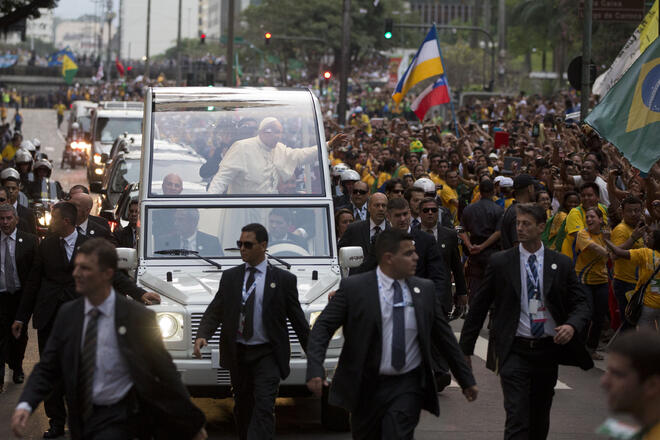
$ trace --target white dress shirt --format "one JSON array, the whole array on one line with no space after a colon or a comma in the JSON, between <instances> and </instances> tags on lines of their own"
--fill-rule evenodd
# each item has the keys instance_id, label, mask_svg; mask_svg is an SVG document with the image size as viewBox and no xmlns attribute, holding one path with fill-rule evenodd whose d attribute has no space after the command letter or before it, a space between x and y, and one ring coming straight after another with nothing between
<instances>
[{"instance_id":1,"label":"white dress shirt","mask_svg":"<svg viewBox=\"0 0 660 440\"><path fill-rule=\"evenodd\" d=\"M185 238L181 237L181 244L183 249L192 250L197 251L196 238L197 233L195 232L192 236Z\"/></svg>"},{"instance_id":2,"label":"white dress shirt","mask_svg":"<svg viewBox=\"0 0 660 440\"><path fill-rule=\"evenodd\" d=\"M253 335L248 341L241 335L237 335L237 342L248 345L255 345L270 342L266 334L263 323L263 302L264 290L267 267L267 261L265 258L261 263L255 266L257 270L254 281L255 287L254 294L253 327ZM248 266L247 263L243 282L243 290L245 293L245 288L249 274ZM247 298L243 298L244 302Z\"/></svg>"},{"instance_id":3,"label":"white dress shirt","mask_svg":"<svg viewBox=\"0 0 660 440\"><path fill-rule=\"evenodd\" d=\"M527 274L526 265L531 253L525 249L521 243L519 243L520 257L521 289L521 307L518 327L516 335L521 337L532 338L530 323L529 306L529 299L527 289ZM537 271L540 292L544 305L545 303L545 298L543 295L543 280L544 246L542 244L539 250L535 251ZM554 336L556 333L555 329L556 323L545 305L544 315L546 319L544 326L544 336Z\"/></svg>"},{"instance_id":4,"label":"white dress shirt","mask_svg":"<svg viewBox=\"0 0 660 440\"><path fill-rule=\"evenodd\" d=\"M376 226L380 227L380 232L384 231L386 227L386 220L384 220L379 224L378 225L374 223L375 222L371 219L369 220L370 224L370 238L374 238L373 237L375 233L374 227L375 228Z\"/></svg>"},{"instance_id":5,"label":"white dress shirt","mask_svg":"<svg viewBox=\"0 0 660 440\"><path fill-rule=\"evenodd\" d=\"M77 240L78 236L78 234L77 230L74 230L71 234L63 239L64 241L64 245L67 255L68 260L71 261L72 256L75 248L75 244Z\"/></svg>"},{"instance_id":6,"label":"white dress shirt","mask_svg":"<svg viewBox=\"0 0 660 440\"><path fill-rule=\"evenodd\" d=\"M17 267L15 258L16 238L16 227L13 232L8 236L1 232L0 234L0 292L8 291L5 285L5 259L8 257L13 259L14 263L14 274L13 272L14 284L18 290L21 287L17 272ZM9 257L5 253L5 242L7 242L9 247Z\"/></svg>"},{"instance_id":7,"label":"white dress shirt","mask_svg":"<svg viewBox=\"0 0 660 440\"><path fill-rule=\"evenodd\" d=\"M383 375L399 375L410 371L418 367L421 363L421 353L419 344L415 313L411 295L405 280L394 280L383 273L379 266L377 270L378 288L382 322L382 348L379 372ZM393 300L394 290L392 286L394 282L398 282L402 288L403 300L405 307L404 315L405 325L405 333L406 355L404 367L400 370L396 370L392 365L392 350L393 324Z\"/></svg>"},{"instance_id":8,"label":"white dress shirt","mask_svg":"<svg viewBox=\"0 0 660 440\"><path fill-rule=\"evenodd\" d=\"M89 219L87 218L86 220L76 227L80 229L83 235L88 235L87 232L88 227L89 223Z\"/></svg>"},{"instance_id":9,"label":"white dress shirt","mask_svg":"<svg viewBox=\"0 0 660 440\"><path fill-rule=\"evenodd\" d=\"M353 208L354 219L357 221L366 220L367 218L367 203L364 203L361 208L356 207L351 201L351 205Z\"/></svg>"},{"instance_id":10,"label":"white dress shirt","mask_svg":"<svg viewBox=\"0 0 660 440\"><path fill-rule=\"evenodd\" d=\"M133 386L133 382L127 365L119 349L116 333L115 318L116 292L111 288L111 293L102 304L97 307L99 314L97 324L97 341L95 367L92 392L92 402L96 405L111 405L120 401ZM84 343L85 333L90 316L90 312L94 307L85 297L84 308L84 320L81 338L81 356ZM26 410L31 413L33 409L28 402L23 401L18 404L16 408Z\"/></svg>"},{"instance_id":11,"label":"white dress shirt","mask_svg":"<svg viewBox=\"0 0 660 440\"><path fill-rule=\"evenodd\" d=\"M132 387L133 383L128 366L119 349L117 338L117 330L115 324L116 293L112 288L110 294L103 303L96 307L99 311L97 326L97 337L96 360L93 384L92 401L94 405L111 405L120 401ZM86 328L90 317L90 313L94 306L85 297L83 331L81 337L81 354L83 349Z\"/></svg>"}]
</instances>

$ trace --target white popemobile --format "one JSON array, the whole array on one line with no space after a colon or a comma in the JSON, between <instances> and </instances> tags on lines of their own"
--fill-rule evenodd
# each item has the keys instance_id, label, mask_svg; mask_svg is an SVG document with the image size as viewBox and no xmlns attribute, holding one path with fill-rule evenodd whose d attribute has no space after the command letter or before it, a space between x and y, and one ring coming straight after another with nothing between
<instances>
[{"instance_id":1,"label":"white popemobile","mask_svg":"<svg viewBox=\"0 0 660 440\"><path fill-rule=\"evenodd\" d=\"M326 305L329 293L337 288L342 275L347 269L362 264L361 248L346 248L337 253L327 151L319 102L307 89L245 88L152 88L145 97L141 173L139 190L140 222L137 250L119 248L120 266L133 272L139 285L161 295L162 303L154 306L164 341L184 382L194 397L225 397L230 395L229 371L219 367L219 331L210 339L201 359L193 358L193 344L202 315L216 294L222 271L242 263L236 244L242 225L257 221L269 229L269 215L273 210L289 212L286 239L268 247L269 262L291 271L297 278L300 303L311 326ZM190 151L210 158L221 157L213 178L192 178L189 171L180 179L176 168L168 170L168 181L177 185L165 185L162 170L157 170L159 150L153 147L156 132L158 138L190 147ZM281 383L280 396L309 396L306 386L306 358L295 333L289 324L291 374ZM348 429L348 416L343 410L329 406L325 397L322 401L322 422L327 427ZM344 340L340 329L333 337L326 358L326 367L331 378ZM251 133L241 128L247 121L255 128Z\"/></svg>"}]
</instances>

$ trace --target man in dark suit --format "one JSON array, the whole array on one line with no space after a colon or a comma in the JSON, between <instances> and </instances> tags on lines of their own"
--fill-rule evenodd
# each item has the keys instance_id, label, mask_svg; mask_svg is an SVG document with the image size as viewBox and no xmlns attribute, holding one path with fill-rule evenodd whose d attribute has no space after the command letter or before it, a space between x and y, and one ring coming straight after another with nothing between
<instances>
[{"instance_id":1,"label":"man in dark suit","mask_svg":"<svg viewBox=\"0 0 660 440\"><path fill-rule=\"evenodd\" d=\"M112 234L106 220L102 219L99 221L91 217L90 213L93 207L93 200L90 195L83 193L79 193L72 195L69 201L77 207L77 219L76 228L79 234L81 234L90 238L103 238L116 245L114 236Z\"/></svg>"},{"instance_id":2,"label":"man in dark suit","mask_svg":"<svg viewBox=\"0 0 660 440\"><path fill-rule=\"evenodd\" d=\"M309 331L309 325L299 304L296 277L289 272L268 264L265 253L268 245L268 233L261 224L250 224L243 227L237 245L240 249L241 257L245 264L223 271L217 294L203 315L196 337L194 348L194 356L201 357L201 350L221 324L220 347L220 363L222 367L229 369L235 403L234 412L240 439L269 439L273 437L275 426L273 412L280 381L289 375L290 344L286 319L288 318L299 339L302 348L306 349Z\"/></svg>"},{"instance_id":3,"label":"man in dark suit","mask_svg":"<svg viewBox=\"0 0 660 440\"><path fill-rule=\"evenodd\" d=\"M471 355L489 309L493 307L488 350L487 367L500 375L506 413L505 439L545 439L548 433L551 404L558 375L558 364L578 366L585 370L593 367L593 362L580 338L590 320L591 310L585 291L576 276L571 260L566 256L544 248L541 238L546 222L546 214L543 208L534 204L517 204L517 232L519 245L491 256L482 286L472 299L460 340L461 347L466 357Z\"/></svg>"},{"instance_id":4,"label":"man in dark suit","mask_svg":"<svg viewBox=\"0 0 660 440\"><path fill-rule=\"evenodd\" d=\"M115 293L112 285L117 266L117 255L113 246L104 239L90 239L80 246L75 257L74 275L76 292L82 296L62 306L54 322L52 334L20 398L12 419L12 427L16 435L22 437L29 416L63 377L69 413L69 426L72 439L127 439L140 438L205 439L204 415L192 402L162 341L162 337L153 312L134 301L130 301Z\"/></svg>"},{"instance_id":5,"label":"man in dark suit","mask_svg":"<svg viewBox=\"0 0 660 440\"><path fill-rule=\"evenodd\" d=\"M201 255L211 257L218 257L224 255L217 237L209 234L198 231L199 215L199 210L192 208L176 209L174 216L174 233L163 236L155 236L155 250L184 249L197 251Z\"/></svg>"},{"instance_id":6,"label":"man in dark suit","mask_svg":"<svg viewBox=\"0 0 660 440\"><path fill-rule=\"evenodd\" d=\"M444 314L432 282L415 276L417 257L412 235L394 228L381 233L375 243L378 266L375 270L343 279L339 289L315 322L311 332L307 353L307 387L317 395L321 395L325 376L324 360L330 339L339 327L343 328L344 342L328 398L330 404L343 407L350 411L353 437L357 439L412 439L422 408L438 416L439 408L431 360L431 344L436 343L448 360L451 369L469 402L478 396L474 379L464 359Z\"/></svg>"},{"instance_id":7,"label":"man in dark suit","mask_svg":"<svg viewBox=\"0 0 660 440\"><path fill-rule=\"evenodd\" d=\"M335 205L335 212L339 209L347 209L353 213L354 219L356 221L361 221L368 220L369 218L368 206L369 190L367 183L362 181L358 181L354 183L352 193L350 196L350 202L341 206Z\"/></svg>"},{"instance_id":8,"label":"man in dark suit","mask_svg":"<svg viewBox=\"0 0 660 440\"><path fill-rule=\"evenodd\" d=\"M288 208L275 208L269 213L268 220L269 246L280 243L291 243L301 247L306 250L307 248L307 244L304 238L291 232L295 229L293 222L293 216L291 210Z\"/></svg>"},{"instance_id":9,"label":"man in dark suit","mask_svg":"<svg viewBox=\"0 0 660 440\"><path fill-rule=\"evenodd\" d=\"M8 170L12 170L0 183L5 187L9 203L13 205L17 212L19 219L23 220L24 224L27 228L25 231L36 235L36 222L34 212L29 208L19 203L18 202L20 191L20 176L18 172L12 169L6 169Z\"/></svg>"},{"instance_id":10,"label":"man in dark suit","mask_svg":"<svg viewBox=\"0 0 660 440\"><path fill-rule=\"evenodd\" d=\"M17 384L23 383L24 379L22 364L28 339L26 330L21 331L18 339L12 336L11 329L20 301L22 293L22 287L26 284L29 271L33 263L37 251L38 239L35 235L17 230L18 217L13 206L4 203L0 208L0 350L0 394L4 386L5 362L13 371L13 382Z\"/></svg>"},{"instance_id":11,"label":"man in dark suit","mask_svg":"<svg viewBox=\"0 0 660 440\"><path fill-rule=\"evenodd\" d=\"M24 210L24 218L18 217L17 229L20 231L25 232L32 234L36 234L36 221L33 214L32 210L27 209L29 214L27 216L26 215ZM0 186L0 205L11 205L10 199L8 195L9 194L8 190L4 187ZM14 207L18 214L18 208L25 208L20 205L16 204ZM30 219L30 213L32 216ZM30 220L25 220L27 218Z\"/></svg>"},{"instance_id":12,"label":"man in dark suit","mask_svg":"<svg viewBox=\"0 0 660 440\"><path fill-rule=\"evenodd\" d=\"M374 263L367 260L372 245L377 235L390 227L386 219L387 204L388 202L387 197L382 193L378 192L371 195L368 205L369 215L369 219L355 222L350 224L339 241L338 248L350 246L358 246L363 249L364 261L362 265L349 271L351 275L369 270L367 267L375 267Z\"/></svg>"},{"instance_id":13,"label":"man in dark suit","mask_svg":"<svg viewBox=\"0 0 660 440\"><path fill-rule=\"evenodd\" d=\"M41 241L27 280L23 288L23 293L12 329L14 336L18 337L31 318L37 332L39 351L41 355L52 331L57 311L63 304L77 298L72 272L75 254L80 245L89 238L79 233L75 227L77 216L76 206L68 202L60 202L53 207L51 225L53 233ZM50 429L44 434L44 438L56 438L63 435L66 412L62 396L62 390L56 387L56 391L45 401L45 411L50 420ZM140 288L121 271L116 271L113 280L114 288L121 294L128 295L142 302L149 301L152 293Z\"/></svg>"},{"instance_id":14,"label":"man in dark suit","mask_svg":"<svg viewBox=\"0 0 660 440\"><path fill-rule=\"evenodd\" d=\"M139 206L137 200L131 200L128 209L128 220L129 224L124 228L115 230L113 234L117 243L117 247L130 248L135 248L138 232Z\"/></svg>"},{"instance_id":15,"label":"man in dark suit","mask_svg":"<svg viewBox=\"0 0 660 440\"><path fill-rule=\"evenodd\" d=\"M467 291L463 267L460 254L458 238L457 234L453 228L448 228L441 225L438 220L439 212L439 207L436 198L425 198L420 203L421 222L419 229L433 236L437 242L438 248L443 257L447 272L452 274L455 286L454 302L450 294L444 297L443 307L447 314L451 313L453 302L464 307L467 303ZM447 277L448 284L447 291L451 291L451 279Z\"/></svg>"},{"instance_id":16,"label":"man in dark suit","mask_svg":"<svg viewBox=\"0 0 660 440\"><path fill-rule=\"evenodd\" d=\"M82 193L90 195L89 189L86 186L79 184L72 186L69 191L70 198L73 198L77 194ZM89 218L96 224L108 226L108 223L106 219L102 217L89 214Z\"/></svg>"}]
</instances>

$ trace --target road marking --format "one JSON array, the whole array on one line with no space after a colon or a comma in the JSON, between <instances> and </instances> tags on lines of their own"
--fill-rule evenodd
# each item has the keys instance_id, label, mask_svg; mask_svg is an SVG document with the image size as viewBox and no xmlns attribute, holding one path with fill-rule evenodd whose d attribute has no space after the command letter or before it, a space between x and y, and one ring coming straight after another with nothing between
<instances>
[{"instance_id":1,"label":"road marking","mask_svg":"<svg viewBox=\"0 0 660 440\"><path fill-rule=\"evenodd\" d=\"M61 132L57 128L56 132L59 138L64 142L66 142L65 138L64 137Z\"/></svg>"},{"instance_id":2,"label":"road marking","mask_svg":"<svg viewBox=\"0 0 660 440\"><path fill-rule=\"evenodd\" d=\"M53 147L48 146L44 147L45 151L55 151L55 148Z\"/></svg>"},{"instance_id":3,"label":"road marking","mask_svg":"<svg viewBox=\"0 0 660 440\"><path fill-rule=\"evenodd\" d=\"M482 360L486 361L487 357L487 352L488 340L481 336L479 336L475 345L474 354ZM573 389L563 382L558 380L555 387L556 390L568 390ZM449 387L458 387L458 385L453 379ZM460 337L460 333L454 333L458 340Z\"/></svg>"}]
</instances>

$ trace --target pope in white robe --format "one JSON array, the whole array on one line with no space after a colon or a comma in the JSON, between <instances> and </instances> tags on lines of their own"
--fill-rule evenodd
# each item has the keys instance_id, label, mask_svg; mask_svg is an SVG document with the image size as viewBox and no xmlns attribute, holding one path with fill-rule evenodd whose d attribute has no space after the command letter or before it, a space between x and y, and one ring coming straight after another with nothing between
<instances>
[{"instance_id":1,"label":"pope in white robe","mask_svg":"<svg viewBox=\"0 0 660 440\"><path fill-rule=\"evenodd\" d=\"M293 178L297 167L306 164L311 164L318 160L319 154L318 146L302 148L290 148L280 142L283 132L282 124L276 118L268 117L260 122L257 136L235 142L227 152L220 165L207 190L208 194L227 194L234 195L251 194L279 194L279 184ZM248 223L259 223L266 225L270 209L264 208L245 207L224 209L219 218L219 232L222 242L232 242L240 236L240 229Z\"/></svg>"}]
</instances>

